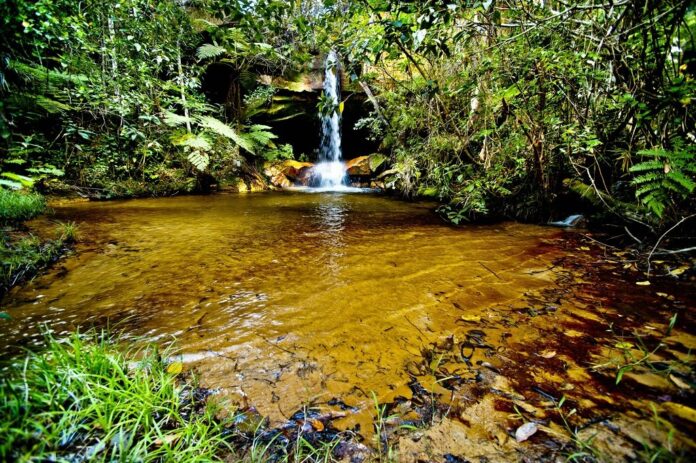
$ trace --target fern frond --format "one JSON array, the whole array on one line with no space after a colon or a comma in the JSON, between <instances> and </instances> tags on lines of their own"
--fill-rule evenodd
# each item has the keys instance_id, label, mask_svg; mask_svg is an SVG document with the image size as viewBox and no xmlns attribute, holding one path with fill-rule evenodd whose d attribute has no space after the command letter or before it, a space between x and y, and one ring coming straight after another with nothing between
<instances>
[{"instance_id":1,"label":"fern frond","mask_svg":"<svg viewBox=\"0 0 696 463\"><path fill-rule=\"evenodd\" d=\"M196 54L197 58L201 60L214 58L218 57L227 53L227 49L221 46L213 44L204 44L198 48Z\"/></svg>"},{"instance_id":2,"label":"fern frond","mask_svg":"<svg viewBox=\"0 0 696 463\"><path fill-rule=\"evenodd\" d=\"M673 184L679 190L675 190L675 191L688 194L693 192L696 187L696 183L691 179L682 173L678 171L672 170L666 175L665 180Z\"/></svg>"},{"instance_id":3,"label":"fern frond","mask_svg":"<svg viewBox=\"0 0 696 463\"><path fill-rule=\"evenodd\" d=\"M200 171L205 171L209 165L210 157L205 153L197 150L193 150L187 157L188 161L197 169Z\"/></svg>"},{"instance_id":4,"label":"fern frond","mask_svg":"<svg viewBox=\"0 0 696 463\"><path fill-rule=\"evenodd\" d=\"M199 136L188 133L186 133L181 136L176 136L171 139L173 145L178 146L183 146L191 148L195 150L208 151L212 148L209 142L205 137L198 135Z\"/></svg>"},{"instance_id":5,"label":"fern frond","mask_svg":"<svg viewBox=\"0 0 696 463\"><path fill-rule=\"evenodd\" d=\"M635 185L640 185L646 183L650 183L657 182L661 179L662 175L660 172L653 171L646 174L644 174L634 178L632 182Z\"/></svg>"},{"instance_id":6,"label":"fern frond","mask_svg":"<svg viewBox=\"0 0 696 463\"><path fill-rule=\"evenodd\" d=\"M168 111L164 113L163 122L164 120L165 124L172 127L184 126L187 122L191 124L192 120L190 117L182 116Z\"/></svg>"},{"instance_id":7,"label":"fern frond","mask_svg":"<svg viewBox=\"0 0 696 463\"><path fill-rule=\"evenodd\" d=\"M251 131L270 131L271 129L271 127L267 125L259 124L255 124L249 127L250 132Z\"/></svg>"},{"instance_id":8,"label":"fern frond","mask_svg":"<svg viewBox=\"0 0 696 463\"><path fill-rule=\"evenodd\" d=\"M649 183L636 190L636 197L640 198L645 196L648 192L653 192L660 189L662 185L658 183Z\"/></svg>"},{"instance_id":9,"label":"fern frond","mask_svg":"<svg viewBox=\"0 0 696 463\"><path fill-rule=\"evenodd\" d=\"M42 81L42 82L47 81L51 84L56 85L63 85L69 83L77 84L86 82L89 80L87 76L76 74L72 74L54 70L38 65L32 65L13 60L8 67L20 75L31 80Z\"/></svg>"},{"instance_id":10,"label":"fern frond","mask_svg":"<svg viewBox=\"0 0 696 463\"><path fill-rule=\"evenodd\" d=\"M233 140L237 145L255 155L255 149L254 142L243 135L238 133L231 127L217 119L209 116L199 117L200 125L216 134Z\"/></svg>"},{"instance_id":11,"label":"fern frond","mask_svg":"<svg viewBox=\"0 0 696 463\"><path fill-rule=\"evenodd\" d=\"M62 112L66 112L74 109L68 105L47 97L42 95L37 95L34 97L37 105L44 109L47 113L52 114Z\"/></svg>"},{"instance_id":12,"label":"fern frond","mask_svg":"<svg viewBox=\"0 0 696 463\"><path fill-rule=\"evenodd\" d=\"M640 172L652 170L661 170L665 167L663 161L655 160L651 160L649 161L641 162L629 168L629 172Z\"/></svg>"},{"instance_id":13,"label":"fern frond","mask_svg":"<svg viewBox=\"0 0 696 463\"><path fill-rule=\"evenodd\" d=\"M647 149L638 151L637 154L642 157L665 158L670 157L668 152L663 149L659 148L653 149Z\"/></svg>"},{"instance_id":14,"label":"fern frond","mask_svg":"<svg viewBox=\"0 0 696 463\"><path fill-rule=\"evenodd\" d=\"M252 126L250 131L245 134L257 144L257 145L262 146L266 146L270 144L272 140L277 138L277 136L271 132L264 129L268 126Z\"/></svg>"}]
</instances>

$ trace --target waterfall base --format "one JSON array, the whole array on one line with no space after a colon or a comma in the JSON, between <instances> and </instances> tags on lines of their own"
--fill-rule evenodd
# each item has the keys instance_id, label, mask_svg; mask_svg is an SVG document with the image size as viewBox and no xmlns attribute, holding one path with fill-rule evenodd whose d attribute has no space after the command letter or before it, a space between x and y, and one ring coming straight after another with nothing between
<instances>
[{"instance_id":1,"label":"waterfall base","mask_svg":"<svg viewBox=\"0 0 696 463\"><path fill-rule=\"evenodd\" d=\"M345 186L346 174L346 167L344 163L340 161L335 161L331 162L321 162L314 166L313 170L313 174L317 181L319 188L328 189L337 189Z\"/></svg>"}]
</instances>

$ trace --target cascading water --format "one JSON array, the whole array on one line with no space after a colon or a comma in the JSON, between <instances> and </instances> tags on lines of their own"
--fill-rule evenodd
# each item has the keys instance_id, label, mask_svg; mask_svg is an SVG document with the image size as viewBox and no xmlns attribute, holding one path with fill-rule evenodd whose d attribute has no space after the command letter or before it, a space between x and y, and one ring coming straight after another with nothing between
<instances>
[{"instance_id":1,"label":"cascading water","mask_svg":"<svg viewBox=\"0 0 696 463\"><path fill-rule=\"evenodd\" d=\"M324 94L335 109L329 114L322 114L322 136L319 157L319 161L313 171L318 178L320 189L338 189L344 185L346 176L344 163L342 161L341 136L341 112L339 108L340 96L340 80L338 70L338 55L332 50L327 57L325 64L325 78L323 88Z\"/></svg>"}]
</instances>

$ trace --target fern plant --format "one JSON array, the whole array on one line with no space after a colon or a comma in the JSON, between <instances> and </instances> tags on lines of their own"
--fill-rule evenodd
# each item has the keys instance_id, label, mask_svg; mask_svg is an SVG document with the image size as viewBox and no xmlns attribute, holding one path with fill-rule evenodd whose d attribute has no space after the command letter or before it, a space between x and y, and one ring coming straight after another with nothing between
<instances>
[{"instance_id":1,"label":"fern plant","mask_svg":"<svg viewBox=\"0 0 696 463\"><path fill-rule=\"evenodd\" d=\"M213 136L221 136L232 141L241 148L254 155L266 147L274 147L272 140L277 137L269 131L270 127L263 125L253 125L244 131L238 131L216 118L209 116L186 117L172 113L165 113L164 122L171 127L179 127L188 123L197 129L197 133L177 133L171 139L173 145L183 147L189 162L198 170L205 171L210 163L210 154L213 149Z\"/></svg>"},{"instance_id":2,"label":"fern plant","mask_svg":"<svg viewBox=\"0 0 696 463\"><path fill-rule=\"evenodd\" d=\"M227 48L223 47L216 44L204 44L197 49L196 53L197 59L202 60L216 58L227 53Z\"/></svg>"},{"instance_id":3,"label":"fern plant","mask_svg":"<svg viewBox=\"0 0 696 463\"><path fill-rule=\"evenodd\" d=\"M656 216L661 219L664 215L666 208L675 200L682 200L688 197L696 188L696 183L693 179L696 175L696 154L693 149L669 151L661 148L638 151L639 156L647 159L629 168L630 172L636 174L631 183L636 187L636 198Z\"/></svg>"}]
</instances>

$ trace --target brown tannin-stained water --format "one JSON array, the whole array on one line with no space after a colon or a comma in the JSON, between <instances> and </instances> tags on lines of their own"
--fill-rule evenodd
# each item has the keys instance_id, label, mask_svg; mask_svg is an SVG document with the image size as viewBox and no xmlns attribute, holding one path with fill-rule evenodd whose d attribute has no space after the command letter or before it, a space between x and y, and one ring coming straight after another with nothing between
<instances>
[{"instance_id":1,"label":"brown tannin-stained water","mask_svg":"<svg viewBox=\"0 0 696 463\"><path fill-rule=\"evenodd\" d=\"M383 404L417 396L414 380L443 397L455 419L440 424L443 434L456 435L460 426L475 426L477 412L484 425L477 431L483 442L495 438L495 449L480 446L479 455L514 455L520 445L510 436L517 424L509 416L523 402L540 419L553 411L543 404L548 396L577 395L575 418L589 421L621 409L611 394L613 376L601 381L586 372L591 362L605 354L597 336L607 336L608 325L626 309L633 324L645 323L621 294L636 298L634 282L607 287L586 283L584 273L560 264L558 260L575 260L561 244L567 235L558 229L511 223L455 228L444 225L427 204L408 203L368 194L309 194L289 192L245 195L224 195L56 205L54 219L79 223L81 239L76 252L44 276L13 292L2 302L12 319L3 322L0 348L8 355L40 341L43 324L58 336L82 327L113 325L135 339L175 344L186 367L199 373L202 386L214 388L242 406L252 406L278 424L307 404L336 410L342 427L371 427L373 395ZM465 384L488 384L487 394L447 386L454 376ZM694 337L682 333L674 358L694 346ZM415 459L425 458L415 442L405 441L399 446ZM653 289L640 289L650 301L658 299ZM498 415L502 432L488 428ZM690 304L673 298L669 304Z\"/></svg>"},{"instance_id":2,"label":"brown tannin-stained water","mask_svg":"<svg viewBox=\"0 0 696 463\"><path fill-rule=\"evenodd\" d=\"M548 266L558 252L544 242L560 233L555 229L513 224L456 229L444 226L428 205L406 203L366 194L284 194L230 195L75 204L56 208L56 219L77 221L83 239L77 256L69 259L59 268L6 300L13 322L4 329L4 348L26 342L38 334L38 326L46 322L57 335L70 332L80 325L104 325L108 320L131 334L161 341L175 340L188 361L197 363L206 383L243 390L256 402L269 404L272 393L279 397L278 406L289 412L304 401L359 391L358 395L388 394L388 388L404 383L403 363L420 352L421 347L446 332L456 318L470 308L513 300L529 289L549 285L548 276L533 273Z\"/></svg>"}]
</instances>

